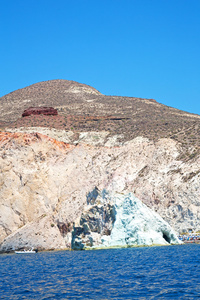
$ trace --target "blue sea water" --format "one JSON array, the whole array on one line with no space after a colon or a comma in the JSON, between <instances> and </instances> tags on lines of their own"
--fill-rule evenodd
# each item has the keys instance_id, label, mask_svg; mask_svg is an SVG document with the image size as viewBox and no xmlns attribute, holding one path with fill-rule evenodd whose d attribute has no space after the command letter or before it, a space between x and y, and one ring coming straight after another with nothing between
<instances>
[{"instance_id":1,"label":"blue sea water","mask_svg":"<svg viewBox=\"0 0 200 300\"><path fill-rule=\"evenodd\" d=\"M43 252L35 254L6 254L0 255L0 299L200 299L200 245L196 244L186 245L158 247L150 247L85 251L71 251Z\"/></svg>"}]
</instances>

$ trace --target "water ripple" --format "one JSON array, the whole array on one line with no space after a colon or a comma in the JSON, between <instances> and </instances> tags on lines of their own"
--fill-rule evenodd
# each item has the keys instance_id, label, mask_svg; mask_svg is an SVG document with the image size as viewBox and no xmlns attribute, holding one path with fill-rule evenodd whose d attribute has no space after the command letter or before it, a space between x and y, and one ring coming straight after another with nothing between
<instances>
[{"instance_id":1,"label":"water ripple","mask_svg":"<svg viewBox=\"0 0 200 300\"><path fill-rule=\"evenodd\" d=\"M0 272L0 299L200 299L200 286L199 282L200 274L200 245L180 245L182 246L133 248L123 249L89 251L78 251L48 252L31 255L26 254L18 255L0 255L0 261L1 265Z\"/></svg>"}]
</instances>

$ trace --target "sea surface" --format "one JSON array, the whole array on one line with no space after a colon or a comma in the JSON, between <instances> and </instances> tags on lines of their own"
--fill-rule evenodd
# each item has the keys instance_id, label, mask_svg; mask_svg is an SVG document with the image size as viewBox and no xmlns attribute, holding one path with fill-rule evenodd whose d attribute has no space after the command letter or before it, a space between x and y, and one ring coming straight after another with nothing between
<instances>
[{"instance_id":1,"label":"sea surface","mask_svg":"<svg viewBox=\"0 0 200 300\"><path fill-rule=\"evenodd\" d=\"M83 251L70 251L44 252L33 254L6 254L0 255L0 299L200 299L200 245L194 244L187 245L156 247L149 247L118 249Z\"/></svg>"}]
</instances>

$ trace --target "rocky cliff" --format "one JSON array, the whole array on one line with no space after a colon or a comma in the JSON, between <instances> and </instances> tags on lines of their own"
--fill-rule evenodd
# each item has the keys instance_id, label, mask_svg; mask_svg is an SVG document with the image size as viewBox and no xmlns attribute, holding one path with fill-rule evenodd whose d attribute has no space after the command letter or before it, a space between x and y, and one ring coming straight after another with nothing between
<instances>
[{"instance_id":1,"label":"rocky cliff","mask_svg":"<svg viewBox=\"0 0 200 300\"><path fill-rule=\"evenodd\" d=\"M166 107L151 99L104 96L92 87L72 82L55 80L41 83L16 91L1 98L0 131L0 251L4 252L31 246L40 249L77 249L178 243L176 234L191 230L200 231L200 204L199 200L200 190L200 153L199 149L200 139L200 131L199 116L190 114ZM28 106L54 106L60 114L54 116L35 116L19 117Z\"/></svg>"},{"instance_id":2,"label":"rocky cliff","mask_svg":"<svg viewBox=\"0 0 200 300\"><path fill-rule=\"evenodd\" d=\"M96 198L90 196L95 189L109 193L121 194L125 196L131 192L149 208L160 215L177 233L188 229L199 230L200 207L199 202L199 175L200 157L194 154L191 158L186 161L182 159L182 146L170 139L161 139L156 142L140 137L120 145L117 136L110 141L105 133L85 133L84 137L80 134L73 143L73 133L69 132L67 137L71 137L71 143L66 143L49 137L40 133L0 133L0 147L1 151L0 160L0 213L0 251L7 251L28 245L42 249L59 249L70 248L76 228L85 217L84 212L88 210L88 205L96 205L92 208L94 216L105 215L103 220L105 224L102 236L110 235L115 221L113 198L107 202L105 207L99 207L90 199ZM94 227L98 224L99 220L94 218ZM107 246L114 244L107 242ZM160 230L163 236L164 230Z\"/></svg>"}]
</instances>

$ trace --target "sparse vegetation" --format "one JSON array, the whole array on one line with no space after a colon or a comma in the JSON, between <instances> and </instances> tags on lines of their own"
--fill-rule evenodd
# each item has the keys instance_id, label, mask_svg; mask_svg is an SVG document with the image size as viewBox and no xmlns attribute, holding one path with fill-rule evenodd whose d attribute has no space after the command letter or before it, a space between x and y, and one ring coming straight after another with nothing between
<instances>
[{"instance_id":1,"label":"sparse vegetation","mask_svg":"<svg viewBox=\"0 0 200 300\"><path fill-rule=\"evenodd\" d=\"M178 142L185 148L184 152L192 146L198 148L200 147L200 117L157 103L155 100L129 97L106 96L99 93L94 89L85 85L89 90L93 89L95 93L74 93L70 92L70 86L82 86L81 84L64 80L51 80L53 81L41 82L9 94L1 98L2 108L0 125L0 129L7 126L15 128L20 127L46 127L67 130L80 131L99 131L106 130L110 132L110 135L123 134L124 136L123 140L126 141L141 135L155 141L161 138L170 138ZM22 111L31 106L52 106L58 109L60 115L56 116L32 116L21 118ZM186 155L184 159L195 159L198 153L197 149L196 152ZM28 107L25 99L29 99Z\"/></svg>"}]
</instances>

